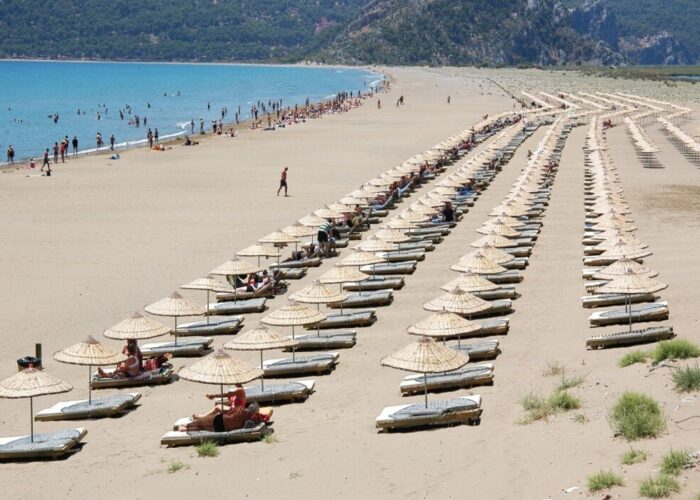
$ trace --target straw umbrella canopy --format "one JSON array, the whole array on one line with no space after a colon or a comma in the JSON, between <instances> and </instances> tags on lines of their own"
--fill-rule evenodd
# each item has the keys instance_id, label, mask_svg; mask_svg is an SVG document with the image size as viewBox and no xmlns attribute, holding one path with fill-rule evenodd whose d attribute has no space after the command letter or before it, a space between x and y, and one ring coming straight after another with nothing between
<instances>
[{"instance_id":1,"label":"straw umbrella canopy","mask_svg":"<svg viewBox=\"0 0 700 500\"><path fill-rule=\"evenodd\" d=\"M9 399L30 398L30 442L34 441L33 423L34 419L33 412L33 398L37 396L64 393L72 390L72 386L69 384L56 378L41 370L30 366L22 370L10 377L0 382L0 397Z\"/></svg>"},{"instance_id":2,"label":"straw umbrella canopy","mask_svg":"<svg viewBox=\"0 0 700 500\"><path fill-rule=\"evenodd\" d=\"M609 218L604 219L598 218L593 221L593 229L598 231L610 229L618 229L627 232L631 232L637 230L636 226L628 222L616 220Z\"/></svg>"},{"instance_id":3,"label":"straw umbrella canopy","mask_svg":"<svg viewBox=\"0 0 700 500\"><path fill-rule=\"evenodd\" d=\"M387 223L387 226L392 229L401 229L408 230L415 229L419 227L419 225L406 219L398 218L394 218Z\"/></svg>"},{"instance_id":4,"label":"straw umbrella canopy","mask_svg":"<svg viewBox=\"0 0 700 500\"><path fill-rule=\"evenodd\" d=\"M383 177L378 177L371 179L369 182L371 185L383 187L384 186L388 186L394 182L394 179L386 177L382 178Z\"/></svg>"},{"instance_id":5,"label":"straw umbrella canopy","mask_svg":"<svg viewBox=\"0 0 700 500\"><path fill-rule=\"evenodd\" d=\"M629 298L629 331L632 332L632 318L631 295L643 293L654 293L667 288L668 285L657 281L644 274L636 274L627 268L627 272L617 277L605 285L596 290L597 293L605 293L622 294Z\"/></svg>"},{"instance_id":6,"label":"straw umbrella canopy","mask_svg":"<svg viewBox=\"0 0 700 500\"><path fill-rule=\"evenodd\" d=\"M314 211L314 215L326 219L331 219L333 220L342 219L344 216L342 212L335 209L331 208L327 205L319 209Z\"/></svg>"},{"instance_id":7,"label":"straw umbrella canopy","mask_svg":"<svg viewBox=\"0 0 700 500\"><path fill-rule=\"evenodd\" d=\"M476 240L470 244L471 247L480 248L486 246L490 246L496 248L506 248L518 246L517 242L496 234L489 234L491 235L486 235Z\"/></svg>"},{"instance_id":8,"label":"straw umbrella canopy","mask_svg":"<svg viewBox=\"0 0 700 500\"><path fill-rule=\"evenodd\" d=\"M468 363L469 359L468 355L435 342L432 338L421 336L417 341L386 357L381 360L382 365L402 370L422 373L424 377L425 389L425 407L428 408L427 383L427 374L447 372L458 369Z\"/></svg>"},{"instance_id":9,"label":"straw umbrella canopy","mask_svg":"<svg viewBox=\"0 0 700 500\"><path fill-rule=\"evenodd\" d=\"M353 208L348 205L339 202L336 202L332 203L327 206L330 210L334 210L342 215L353 211Z\"/></svg>"},{"instance_id":10,"label":"straw umbrella canopy","mask_svg":"<svg viewBox=\"0 0 700 500\"><path fill-rule=\"evenodd\" d=\"M366 240L358 245L357 247L363 251L368 252L387 252L395 250L399 247L395 244L387 242L389 241L384 241L375 237L371 237Z\"/></svg>"},{"instance_id":11,"label":"straw umbrella canopy","mask_svg":"<svg viewBox=\"0 0 700 500\"><path fill-rule=\"evenodd\" d=\"M365 200L361 198L354 197L354 196L349 195L339 199L339 203L350 206L357 205L363 205L365 202Z\"/></svg>"},{"instance_id":12,"label":"straw umbrella canopy","mask_svg":"<svg viewBox=\"0 0 700 500\"><path fill-rule=\"evenodd\" d=\"M324 224L326 220L313 214L310 214L298 220L299 223L305 226L312 227L319 227Z\"/></svg>"},{"instance_id":13,"label":"straw umbrella canopy","mask_svg":"<svg viewBox=\"0 0 700 500\"><path fill-rule=\"evenodd\" d=\"M477 251L487 258L500 265L510 262L516 258L511 254L498 249L489 245L485 245L481 247ZM468 259L475 252L471 252L471 253L462 257Z\"/></svg>"},{"instance_id":14,"label":"straw umbrella canopy","mask_svg":"<svg viewBox=\"0 0 700 500\"><path fill-rule=\"evenodd\" d=\"M441 289L449 292L457 288L464 290L471 293L476 292L492 291L498 289L499 285L495 284L479 275L469 272L461 274L459 277L442 286Z\"/></svg>"},{"instance_id":15,"label":"straw umbrella canopy","mask_svg":"<svg viewBox=\"0 0 700 500\"><path fill-rule=\"evenodd\" d=\"M453 187L439 186L434 189L434 192L442 195L453 196L456 194L456 188Z\"/></svg>"},{"instance_id":16,"label":"straw umbrella canopy","mask_svg":"<svg viewBox=\"0 0 700 500\"><path fill-rule=\"evenodd\" d=\"M448 338L457 337L458 341L458 347L461 347L461 336L469 333L473 333L482 330L482 325L478 323L464 318L454 313L443 310L432 314L420 321L414 324L407 329L409 334L425 336L444 339Z\"/></svg>"},{"instance_id":17,"label":"straw umbrella canopy","mask_svg":"<svg viewBox=\"0 0 700 500\"><path fill-rule=\"evenodd\" d=\"M387 242L392 243L398 244L407 242L411 241L411 237L407 236L405 233L398 229L392 228L380 228L374 235L374 237Z\"/></svg>"},{"instance_id":18,"label":"straw umbrella canopy","mask_svg":"<svg viewBox=\"0 0 700 500\"><path fill-rule=\"evenodd\" d=\"M224 385L235 385L244 384L261 377L263 374L263 370L259 368L251 367L244 363L233 358L221 349L195 362L188 366L184 366L178 371L178 375L183 379L195 382L216 385L220 386L221 401L222 409L224 402Z\"/></svg>"},{"instance_id":19,"label":"straw umbrella canopy","mask_svg":"<svg viewBox=\"0 0 700 500\"><path fill-rule=\"evenodd\" d=\"M424 309L431 311L439 311L444 310L458 314L469 316L473 314L491 309L492 307L491 303L480 298L458 287L451 291L436 298L428 302L423 305Z\"/></svg>"},{"instance_id":20,"label":"straw umbrella canopy","mask_svg":"<svg viewBox=\"0 0 700 500\"><path fill-rule=\"evenodd\" d=\"M606 250L612 248L617 245L622 244L631 247L642 249L648 248L650 246L642 242L635 236L630 233L623 233L620 235L612 236L601 241L595 245L596 249Z\"/></svg>"},{"instance_id":21,"label":"straw umbrella canopy","mask_svg":"<svg viewBox=\"0 0 700 500\"><path fill-rule=\"evenodd\" d=\"M486 224L481 227L475 230L479 233L486 235L492 234L510 238L519 237L521 234L510 226L503 224Z\"/></svg>"},{"instance_id":22,"label":"straw umbrella canopy","mask_svg":"<svg viewBox=\"0 0 700 500\"><path fill-rule=\"evenodd\" d=\"M501 224L506 225L512 228L517 228L526 225L524 222L514 217L504 216L506 215L502 215L491 218L489 223L494 224Z\"/></svg>"},{"instance_id":23,"label":"straw umbrella canopy","mask_svg":"<svg viewBox=\"0 0 700 500\"><path fill-rule=\"evenodd\" d=\"M276 248L265 245L258 243L247 247L237 252L235 256L244 257L257 257L257 265L260 266L260 257L264 257L268 258L270 257L279 258L281 255L280 251Z\"/></svg>"},{"instance_id":24,"label":"straw umbrella canopy","mask_svg":"<svg viewBox=\"0 0 700 500\"><path fill-rule=\"evenodd\" d=\"M88 380L89 394L88 404L91 405L92 401L91 394L91 389L92 367L118 364L126 360L128 356L117 352L103 345L90 335L86 340L56 352L53 356L55 360L65 363L88 366L88 372L89 376Z\"/></svg>"},{"instance_id":25,"label":"straw umbrella canopy","mask_svg":"<svg viewBox=\"0 0 700 500\"><path fill-rule=\"evenodd\" d=\"M207 325L210 321L210 314L209 316L210 308L210 292L219 292L223 293L230 292L235 292L235 290L230 284L221 282L212 275L209 275L205 278L200 278L180 287L181 289L201 290L205 290L207 293L206 307Z\"/></svg>"},{"instance_id":26,"label":"straw umbrella canopy","mask_svg":"<svg viewBox=\"0 0 700 500\"><path fill-rule=\"evenodd\" d=\"M623 258L604 268L594 274L594 279L613 280L618 277L632 273L633 274L640 275L644 274L652 278L658 275L658 272L654 271L647 267L642 265L631 259Z\"/></svg>"},{"instance_id":27,"label":"straw umbrella canopy","mask_svg":"<svg viewBox=\"0 0 700 500\"><path fill-rule=\"evenodd\" d=\"M290 326L292 329L292 339L295 339L295 327L309 325L317 324L326 319L327 316L322 312L311 309L305 305L297 303L294 299L289 299L288 304L274 311L261 319L261 323L271 326ZM295 358L295 350L293 347L293 361Z\"/></svg>"},{"instance_id":28,"label":"straw umbrella canopy","mask_svg":"<svg viewBox=\"0 0 700 500\"><path fill-rule=\"evenodd\" d=\"M178 334L177 327L177 318L188 316L200 316L206 313L203 307L196 305L184 298L176 291L172 295L154 303L147 305L144 309L149 313L158 316L169 316L174 318L174 326L175 344L177 345ZM211 274L217 274L213 272Z\"/></svg>"},{"instance_id":29,"label":"straw umbrella canopy","mask_svg":"<svg viewBox=\"0 0 700 500\"><path fill-rule=\"evenodd\" d=\"M429 221L431 217L424 213L412 210L407 210L399 215L401 218L413 223L421 223Z\"/></svg>"},{"instance_id":30,"label":"straw umbrella canopy","mask_svg":"<svg viewBox=\"0 0 700 500\"><path fill-rule=\"evenodd\" d=\"M260 350L260 367L262 368L264 360L263 355L263 350L282 349L298 346L300 342L296 340L283 336L274 330L263 325L257 328L246 331L236 336L236 338L224 344L224 349L237 350ZM261 390L265 391L264 380L264 372L260 375L261 385Z\"/></svg>"},{"instance_id":31,"label":"straw umbrella canopy","mask_svg":"<svg viewBox=\"0 0 700 500\"><path fill-rule=\"evenodd\" d=\"M420 203L414 203L408 208L412 211L431 216L439 213L439 210L430 206Z\"/></svg>"},{"instance_id":32,"label":"straw umbrella canopy","mask_svg":"<svg viewBox=\"0 0 700 500\"><path fill-rule=\"evenodd\" d=\"M258 240L258 243L267 243L272 244L276 246L282 246L291 243L298 243L298 238L289 235L279 230L273 232Z\"/></svg>"},{"instance_id":33,"label":"straw umbrella canopy","mask_svg":"<svg viewBox=\"0 0 700 500\"><path fill-rule=\"evenodd\" d=\"M506 271L506 269L485 256L480 250L477 250L460 259L459 263L452 266L449 269L460 272L471 272L475 274L498 274Z\"/></svg>"},{"instance_id":34,"label":"straw umbrella canopy","mask_svg":"<svg viewBox=\"0 0 700 500\"><path fill-rule=\"evenodd\" d=\"M137 311L131 317L126 319L111 327L104 330L103 335L108 338L118 340L130 340L128 339L141 340L148 339L168 334L171 330L171 328L149 317L143 315Z\"/></svg>"},{"instance_id":35,"label":"straw umbrella canopy","mask_svg":"<svg viewBox=\"0 0 700 500\"><path fill-rule=\"evenodd\" d=\"M333 268L320 276L319 279L320 283L327 284L339 284L339 289L342 293L344 283L358 283L359 292L361 295L361 282L371 278L368 274L362 272L358 269L350 266L341 266L335 265Z\"/></svg>"},{"instance_id":36,"label":"straw umbrella canopy","mask_svg":"<svg viewBox=\"0 0 700 500\"><path fill-rule=\"evenodd\" d=\"M346 257L336 264L338 266L351 266L358 267L380 263L381 263L385 260L372 252L364 251L358 248L356 248Z\"/></svg>"},{"instance_id":37,"label":"straw umbrella canopy","mask_svg":"<svg viewBox=\"0 0 700 500\"><path fill-rule=\"evenodd\" d=\"M442 197L438 198L427 196L418 199L419 203L432 208L441 207L447 202L453 201L449 199L443 200Z\"/></svg>"},{"instance_id":38,"label":"straw umbrella canopy","mask_svg":"<svg viewBox=\"0 0 700 500\"><path fill-rule=\"evenodd\" d=\"M317 304L317 305L324 304L336 303L344 301L348 298L347 294L341 291L335 291L319 280L315 280L312 284L296 292L289 297L300 303Z\"/></svg>"},{"instance_id":39,"label":"straw umbrella canopy","mask_svg":"<svg viewBox=\"0 0 700 500\"><path fill-rule=\"evenodd\" d=\"M234 256L233 258L217 267L213 270L209 273L215 275L234 276L246 275L259 272L261 268L240 259Z\"/></svg>"},{"instance_id":40,"label":"straw umbrella canopy","mask_svg":"<svg viewBox=\"0 0 700 500\"><path fill-rule=\"evenodd\" d=\"M463 182L449 178L447 178L440 181L436 184L437 187L460 188L462 188L464 185L466 181Z\"/></svg>"},{"instance_id":41,"label":"straw umbrella canopy","mask_svg":"<svg viewBox=\"0 0 700 500\"><path fill-rule=\"evenodd\" d=\"M624 258L633 259L637 259L652 255L652 252L638 246L630 246L621 241L616 241L613 245L603 252L600 256L601 258L617 260Z\"/></svg>"}]
</instances>

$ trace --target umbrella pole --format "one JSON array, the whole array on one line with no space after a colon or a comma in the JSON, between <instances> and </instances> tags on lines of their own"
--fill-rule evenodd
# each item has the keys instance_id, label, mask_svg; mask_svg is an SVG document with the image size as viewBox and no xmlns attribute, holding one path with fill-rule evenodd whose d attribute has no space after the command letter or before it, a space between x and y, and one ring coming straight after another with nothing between
<instances>
[{"instance_id":1,"label":"umbrella pole","mask_svg":"<svg viewBox=\"0 0 700 500\"><path fill-rule=\"evenodd\" d=\"M223 384L224 383L220 384L220 395L221 401L220 401L222 413L224 409L224 397Z\"/></svg>"},{"instance_id":2,"label":"umbrella pole","mask_svg":"<svg viewBox=\"0 0 700 500\"><path fill-rule=\"evenodd\" d=\"M89 397L89 405L91 405L91 389L92 391L91 382L91 365L88 365L88 375L89 375L88 379Z\"/></svg>"},{"instance_id":3,"label":"umbrella pole","mask_svg":"<svg viewBox=\"0 0 700 500\"><path fill-rule=\"evenodd\" d=\"M424 389L425 405L426 410L428 407L428 397L427 378L427 373L423 373L424 377Z\"/></svg>"},{"instance_id":4,"label":"umbrella pole","mask_svg":"<svg viewBox=\"0 0 700 500\"><path fill-rule=\"evenodd\" d=\"M293 362L295 362L295 356L296 346L293 346L292 350L293 356ZM295 339L295 328L293 324L292 326L292 337L294 341Z\"/></svg>"},{"instance_id":5,"label":"umbrella pole","mask_svg":"<svg viewBox=\"0 0 700 500\"><path fill-rule=\"evenodd\" d=\"M210 322L210 290L207 290L207 306L206 310L207 318L206 322L208 326Z\"/></svg>"},{"instance_id":6,"label":"umbrella pole","mask_svg":"<svg viewBox=\"0 0 700 500\"><path fill-rule=\"evenodd\" d=\"M261 348L260 353L260 367L262 371L263 369L263 351ZM264 372L263 375L261 377L261 392L264 392Z\"/></svg>"},{"instance_id":7,"label":"umbrella pole","mask_svg":"<svg viewBox=\"0 0 700 500\"><path fill-rule=\"evenodd\" d=\"M632 312L631 295L628 296L629 300L629 331L632 332Z\"/></svg>"},{"instance_id":8,"label":"umbrella pole","mask_svg":"<svg viewBox=\"0 0 700 500\"><path fill-rule=\"evenodd\" d=\"M30 436L30 442L34 443L33 418L33 397L30 397L30 427L31 431Z\"/></svg>"},{"instance_id":9,"label":"umbrella pole","mask_svg":"<svg viewBox=\"0 0 700 500\"><path fill-rule=\"evenodd\" d=\"M175 316L174 319L175 326L174 330L175 342L175 346L177 346L178 339L177 320L177 316Z\"/></svg>"}]
</instances>

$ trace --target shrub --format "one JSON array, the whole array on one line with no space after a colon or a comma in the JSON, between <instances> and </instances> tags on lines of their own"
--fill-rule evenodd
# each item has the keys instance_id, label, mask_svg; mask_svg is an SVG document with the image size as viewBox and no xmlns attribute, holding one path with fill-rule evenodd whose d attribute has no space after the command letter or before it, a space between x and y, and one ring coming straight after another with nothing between
<instances>
[{"instance_id":1,"label":"shrub","mask_svg":"<svg viewBox=\"0 0 700 500\"><path fill-rule=\"evenodd\" d=\"M683 367L675 370L672 376L673 381L675 385L675 390L681 392L690 392L700 390L700 369L697 365L694 367Z\"/></svg>"},{"instance_id":2,"label":"shrub","mask_svg":"<svg viewBox=\"0 0 700 500\"><path fill-rule=\"evenodd\" d=\"M692 463L692 459L687 451L681 451L671 450L662 458L661 465L661 472L668 475L676 476L687 466Z\"/></svg>"},{"instance_id":3,"label":"shrub","mask_svg":"<svg viewBox=\"0 0 700 500\"><path fill-rule=\"evenodd\" d=\"M700 347L693 343L686 340L678 339L673 339L671 340L663 341L657 344L656 348L652 351L651 355L653 363L657 364L667 359L684 359L700 357Z\"/></svg>"},{"instance_id":4,"label":"shrub","mask_svg":"<svg viewBox=\"0 0 700 500\"><path fill-rule=\"evenodd\" d=\"M219 446L215 441L205 440L195 448L199 457L215 457L219 455Z\"/></svg>"},{"instance_id":5,"label":"shrub","mask_svg":"<svg viewBox=\"0 0 700 500\"><path fill-rule=\"evenodd\" d=\"M648 453L645 451L631 448L631 449L623 454L621 458L621 463L625 465L631 465L644 462L647 459Z\"/></svg>"},{"instance_id":6,"label":"shrub","mask_svg":"<svg viewBox=\"0 0 700 500\"><path fill-rule=\"evenodd\" d=\"M180 461L172 461L168 464L167 468L167 472L171 474L183 469L186 468L186 464Z\"/></svg>"},{"instance_id":7,"label":"shrub","mask_svg":"<svg viewBox=\"0 0 700 500\"><path fill-rule=\"evenodd\" d=\"M625 392L619 399L612 411L611 418L612 424L616 432L620 434L627 440L635 440L643 438L657 437L665 427L665 418L659 404L651 398L643 394L632 392Z\"/></svg>"},{"instance_id":8,"label":"shrub","mask_svg":"<svg viewBox=\"0 0 700 500\"><path fill-rule=\"evenodd\" d=\"M533 393L527 393L521 400L521 404L523 408L527 413L526 417L523 421L523 423L529 423L538 420L547 419L552 413L552 409L545 398L540 395Z\"/></svg>"},{"instance_id":9,"label":"shrub","mask_svg":"<svg viewBox=\"0 0 700 500\"><path fill-rule=\"evenodd\" d=\"M576 409L580 408L581 404L580 399L563 390L559 390L554 393L548 400L549 406L554 410L560 410L567 411Z\"/></svg>"},{"instance_id":10,"label":"shrub","mask_svg":"<svg viewBox=\"0 0 700 500\"><path fill-rule=\"evenodd\" d=\"M632 351L625 354L619 361L619 366L623 368L631 365L637 363L643 363L647 361L649 355L643 351Z\"/></svg>"},{"instance_id":11,"label":"shrub","mask_svg":"<svg viewBox=\"0 0 700 500\"><path fill-rule=\"evenodd\" d=\"M543 371L543 376L554 376L563 375L564 371L563 365L558 361L548 361Z\"/></svg>"},{"instance_id":12,"label":"shrub","mask_svg":"<svg viewBox=\"0 0 700 500\"><path fill-rule=\"evenodd\" d=\"M641 496L652 498L658 498L667 497L674 493L680 492L680 486L675 478L665 475L660 475L656 477L650 477L644 480L640 485L639 492Z\"/></svg>"},{"instance_id":13,"label":"shrub","mask_svg":"<svg viewBox=\"0 0 700 500\"><path fill-rule=\"evenodd\" d=\"M584 380L584 376L578 376L569 378L562 374L560 385L556 389L557 391L561 391L570 389L578 386L582 384Z\"/></svg>"},{"instance_id":14,"label":"shrub","mask_svg":"<svg viewBox=\"0 0 700 500\"><path fill-rule=\"evenodd\" d=\"M611 488L615 486L623 486L624 482L622 477L610 471L604 471L602 470L588 477L587 482L588 489L593 492Z\"/></svg>"}]
</instances>

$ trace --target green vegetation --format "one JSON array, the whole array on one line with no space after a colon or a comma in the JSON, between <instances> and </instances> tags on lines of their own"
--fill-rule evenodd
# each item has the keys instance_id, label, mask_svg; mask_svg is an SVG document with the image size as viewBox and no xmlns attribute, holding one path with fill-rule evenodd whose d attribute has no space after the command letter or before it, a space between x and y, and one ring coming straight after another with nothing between
<instances>
[{"instance_id":1,"label":"green vegetation","mask_svg":"<svg viewBox=\"0 0 700 500\"><path fill-rule=\"evenodd\" d=\"M645 451L632 448L623 454L621 458L621 463L625 465L632 465L646 461L649 454Z\"/></svg>"},{"instance_id":2,"label":"green vegetation","mask_svg":"<svg viewBox=\"0 0 700 500\"><path fill-rule=\"evenodd\" d=\"M643 363L647 361L649 355L643 351L632 351L627 353L621 358L619 362L619 366L623 368L631 365L637 363Z\"/></svg>"},{"instance_id":3,"label":"green vegetation","mask_svg":"<svg viewBox=\"0 0 700 500\"><path fill-rule=\"evenodd\" d=\"M179 471L187 467L188 466L184 463L180 461L170 461L167 467L167 472L171 474Z\"/></svg>"},{"instance_id":4,"label":"green vegetation","mask_svg":"<svg viewBox=\"0 0 700 500\"><path fill-rule=\"evenodd\" d=\"M580 386L584 382L585 378L582 376L570 377L566 377L563 373L562 375L560 385L554 390L559 391L563 391Z\"/></svg>"},{"instance_id":5,"label":"green vegetation","mask_svg":"<svg viewBox=\"0 0 700 500\"><path fill-rule=\"evenodd\" d=\"M602 470L588 477L587 484L589 491L594 492L606 489L609 489L615 486L623 486L624 484L623 478L609 470L605 471Z\"/></svg>"},{"instance_id":6,"label":"green vegetation","mask_svg":"<svg viewBox=\"0 0 700 500\"><path fill-rule=\"evenodd\" d=\"M199 457L215 457L219 455L219 446L215 441L206 440L196 446L196 450Z\"/></svg>"},{"instance_id":7,"label":"green vegetation","mask_svg":"<svg viewBox=\"0 0 700 500\"><path fill-rule=\"evenodd\" d=\"M670 340L659 342L656 347L651 353L651 357L654 364L658 364L662 361L669 359L684 359L700 357L700 347L689 341L681 339L674 339Z\"/></svg>"},{"instance_id":8,"label":"green vegetation","mask_svg":"<svg viewBox=\"0 0 700 500\"><path fill-rule=\"evenodd\" d=\"M263 441L267 444L273 444L277 442L278 442L276 435L273 433L269 433L263 436Z\"/></svg>"},{"instance_id":9,"label":"green vegetation","mask_svg":"<svg viewBox=\"0 0 700 500\"><path fill-rule=\"evenodd\" d=\"M549 406L555 410L568 411L581 408L581 400L564 390L558 390L549 398L548 402Z\"/></svg>"},{"instance_id":10,"label":"green vegetation","mask_svg":"<svg viewBox=\"0 0 700 500\"><path fill-rule=\"evenodd\" d=\"M564 390L556 390L548 398L532 392L525 395L520 402L527 415L520 422L526 424L541 420L546 420L551 416L559 412L565 412L581 408L581 400ZM576 421L585 422L585 416L581 416L582 418Z\"/></svg>"},{"instance_id":11,"label":"green vegetation","mask_svg":"<svg viewBox=\"0 0 700 500\"><path fill-rule=\"evenodd\" d=\"M547 361L546 365L541 374L546 377L553 376L558 376L563 375L565 370L563 365L558 361Z\"/></svg>"},{"instance_id":12,"label":"green vegetation","mask_svg":"<svg viewBox=\"0 0 700 500\"><path fill-rule=\"evenodd\" d=\"M677 476L687 466L691 464L693 460L687 451L681 451L671 450L662 458L661 467L662 473L673 476Z\"/></svg>"},{"instance_id":13,"label":"green vegetation","mask_svg":"<svg viewBox=\"0 0 700 500\"><path fill-rule=\"evenodd\" d=\"M651 498L658 498L669 497L671 494L680 492L680 486L678 482L675 478L665 475L660 475L656 477L650 477L644 480L640 485L639 492L641 496Z\"/></svg>"},{"instance_id":14,"label":"green vegetation","mask_svg":"<svg viewBox=\"0 0 700 500\"><path fill-rule=\"evenodd\" d=\"M611 418L611 422L615 431L620 434L626 439L630 441L646 438L656 437L662 432L665 427L665 418L659 404L651 398L643 394L632 392L625 392L619 399L612 411Z\"/></svg>"},{"instance_id":15,"label":"green vegetation","mask_svg":"<svg viewBox=\"0 0 700 500\"><path fill-rule=\"evenodd\" d=\"M676 391L681 392L691 392L700 390L700 369L697 365L694 367L682 367L675 370L672 376L675 386Z\"/></svg>"}]
</instances>

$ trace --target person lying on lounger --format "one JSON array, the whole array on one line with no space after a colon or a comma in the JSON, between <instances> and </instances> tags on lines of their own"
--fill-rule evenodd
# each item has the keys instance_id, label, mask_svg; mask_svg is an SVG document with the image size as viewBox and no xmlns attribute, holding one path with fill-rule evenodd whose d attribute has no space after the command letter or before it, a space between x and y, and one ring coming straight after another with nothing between
<instances>
[{"instance_id":1,"label":"person lying on lounger","mask_svg":"<svg viewBox=\"0 0 700 500\"><path fill-rule=\"evenodd\" d=\"M228 403L222 406L216 406L207 413L198 415L196 414L192 415L192 421L186 425L179 428L180 431L199 431L226 432L243 428L249 426L254 426L263 419L259 412L259 407L256 402L251 404L246 407L245 391L240 385L235 390L227 394ZM206 396L213 399L221 396L211 394Z\"/></svg>"},{"instance_id":2,"label":"person lying on lounger","mask_svg":"<svg viewBox=\"0 0 700 500\"><path fill-rule=\"evenodd\" d=\"M125 378L137 376L143 369L143 357L135 339L127 339L127 344L121 352L127 356L127 358L124 362L119 363L114 371L110 373L106 372L99 367L97 369L98 375L102 378Z\"/></svg>"},{"instance_id":3,"label":"person lying on lounger","mask_svg":"<svg viewBox=\"0 0 700 500\"><path fill-rule=\"evenodd\" d=\"M244 285L236 288L236 292L254 292L259 290L269 285L273 284L272 278L269 275L267 270L264 270L261 277L259 277L255 274L251 274L248 279L248 282Z\"/></svg>"}]
</instances>

